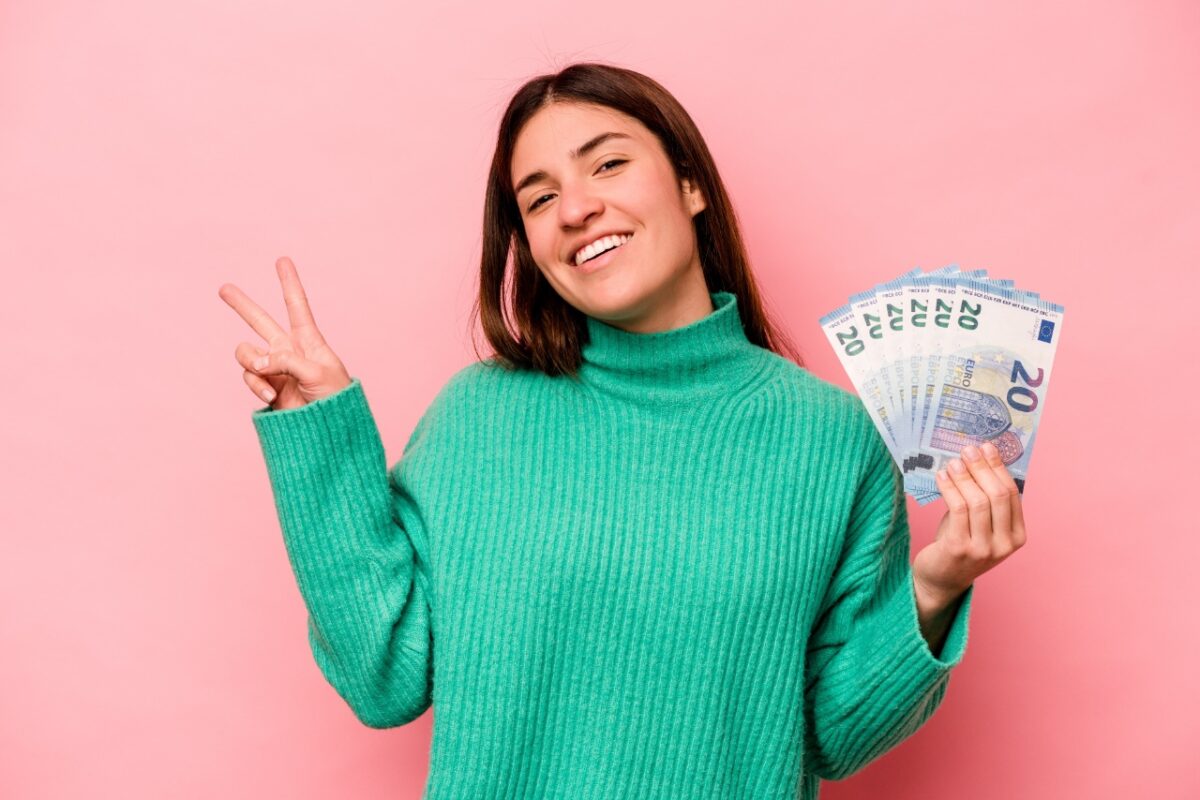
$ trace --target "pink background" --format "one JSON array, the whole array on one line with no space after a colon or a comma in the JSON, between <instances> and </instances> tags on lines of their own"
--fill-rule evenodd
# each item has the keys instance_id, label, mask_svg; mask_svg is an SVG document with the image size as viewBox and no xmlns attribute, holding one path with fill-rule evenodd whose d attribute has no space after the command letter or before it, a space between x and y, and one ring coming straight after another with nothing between
<instances>
[{"instance_id":1,"label":"pink background","mask_svg":"<svg viewBox=\"0 0 1200 800\"><path fill-rule=\"evenodd\" d=\"M1200 709L1195 492L1196 310L1200 241L1200 6L1192 2L807 4L786 10L677 2L356 4L205 2L95 4L10 0L0 5L0 323L5 344L0 582L0 794L7 798L144 797L418 798L425 781L431 716L387 732L364 728L321 677L307 646L304 609L289 568L249 412L262 405L244 385L233 348L257 337L216 294L228 280L286 322L273 260L291 255L330 343L366 387L392 461L441 382L474 357L467 325L478 265L484 181L500 112L521 81L579 59L596 58L643 70L673 91L701 126L736 203L762 288L820 377L850 385L816 321L849 295L915 267L982 267L1067 306L1065 323L1025 503L1029 544L978 581L969 648L942 708L918 734L850 780L824 785L827 798L1180 798L1200 796ZM915 550L930 541L945 504L910 504Z\"/></svg>"}]
</instances>

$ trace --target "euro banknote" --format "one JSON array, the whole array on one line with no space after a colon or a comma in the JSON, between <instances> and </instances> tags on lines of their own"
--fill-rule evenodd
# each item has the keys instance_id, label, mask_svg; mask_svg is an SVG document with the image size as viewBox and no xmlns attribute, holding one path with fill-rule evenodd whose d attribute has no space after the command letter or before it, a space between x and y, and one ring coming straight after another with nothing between
<instances>
[{"instance_id":1,"label":"euro banknote","mask_svg":"<svg viewBox=\"0 0 1200 800\"><path fill-rule=\"evenodd\" d=\"M934 476L968 445L994 444L1020 491L1024 491L1038 426L1045 408L1055 353L1062 331L1064 307L1014 285L1012 280L991 278L982 269L963 271L956 264L926 273L919 268L850 297L847 303L820 318L820 325L903 476L905 490L922 506L941 497Z\"/></svg>"}]
</instances>

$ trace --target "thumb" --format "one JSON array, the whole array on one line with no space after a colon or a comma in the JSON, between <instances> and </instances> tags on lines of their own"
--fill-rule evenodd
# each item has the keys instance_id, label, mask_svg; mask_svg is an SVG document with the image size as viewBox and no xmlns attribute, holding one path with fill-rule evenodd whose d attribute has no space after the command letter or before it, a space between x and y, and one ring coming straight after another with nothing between
<instances>
[{"instance_id":1,"label":"thumb","mask_svg":"<svg viewBox=\"0 0 1200 800\"><path fill-rule=\"evenodd\" d=\"M279 375L289 375L302 382L313 382L317 379L318 368L314 363L297 355L293 350L283 350L278 352L261 355L252 364L252 368L255 373L262 376Z\"/></svg>"}]
</instances>

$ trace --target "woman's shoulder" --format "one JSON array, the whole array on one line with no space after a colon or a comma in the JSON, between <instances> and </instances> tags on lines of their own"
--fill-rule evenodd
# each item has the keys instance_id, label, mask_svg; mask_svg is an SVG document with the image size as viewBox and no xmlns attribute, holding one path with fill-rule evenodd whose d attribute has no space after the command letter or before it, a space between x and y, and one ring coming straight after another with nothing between
<instances>
[{"instance_id":1,"label":"woman's shoulder","mask_svg":"<svg viewBox=\"0 0 1200 800\"><path fill-rule=\"evenodd\" d=\"M875 450L885 446L863 401L855 392L822 377L784 357L772 354L778 362L775 378L770 383L775 401L767 403L776 412L790 415L802 424L789 427L804 445L806 451L812 451L815 443L823 443L820 448L823 458L838 453L854 460L871 459Z\"/></svg>"},{"instance_id":2,"label":"woman's shoulder","mask_svg":"<svg viewBox=\"0 0 1200 800\"><path fill-rule=\"evenodd\" d=\"M422 454L446 453L448 444L462 439L462 433L478 427L475 421L481 388L491 379L487 364L476 361L453 371L436 392L425 408L412 430L404 448L407 463Z\"/></svg>"},{"instance_id":3,"label":"woman's shoulder","mask_svg":"<svg viewBox=\"0 0 1200 800\"><path fill-rule=\"evenodd\" d=\"M494 356L472 362L454 371L445 382L434 400L435 404L460 407L481 402L490 403L494 401L494 393L511 390L515 384L523 382L536 382L540 374L529 370L512 369L503 366Z\"/></svg>"},{"instance_id":4,"label":"woman's shoulder","mask_svg":"<svg viewBox=\"0 0 1200 800\"><path fill-rule=\"evenodd\" d=\"M442 416L447 414L454 415L462 412L465 406L470 405L481 391L487 388L488 383L495 380L493 369L500 369L489 360L472 362L452 372L436 393L425 412L425 416Z\"/></svg>"},{"instance_id":5,"label":"woman's shoulder","mask_svg":"<svg viewBox=\"0 0 1200 800\"><path fill-rule=\"evenodd\" d=\"M537 383L538 373L507 368L492 357L474 361L453 371L438 390L423 415L428 420L428 424L460 421L471 424L476 423L491 409L503 408L511 402L513 389L521 383Z\"/></svg>"},{"instance_id":6,"label":"woman's shoulder","mask_svg":"<svg viewBox=\"0 0 1200 800\"><path fill-rule=\"evenodd\" d=\"M833 413L839 416L846 415L867 417L869 423L869 418L857 394L829 380L822 378L810 370L779 354L768 352L767 357L775 362L775 376L773 384L796 402L808 408L816 407L820 410Z\"/></svg>"}]
</instances>

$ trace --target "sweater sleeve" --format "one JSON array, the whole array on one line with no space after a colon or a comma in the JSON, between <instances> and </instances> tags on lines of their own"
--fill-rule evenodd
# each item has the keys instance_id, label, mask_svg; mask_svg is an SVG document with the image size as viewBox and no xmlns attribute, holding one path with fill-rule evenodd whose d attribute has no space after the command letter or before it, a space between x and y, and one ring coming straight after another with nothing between
<instances>
[{"instance_id":1,"label":"sweater sleeve","mask_svg":"<svg viewBox=\"0 0 1200 800\"><path fill-rule=\"evenodd\" d=\"M396 727L416 719L432 704L432 651L430 594L426 561L412 542L421 521L401 470L388 470L380 436L359 379L353 377L351 385L300 408L280 410L258 409L251 415L264 455L287 553L308 613L308 642L320 671L364 725L374 728ZM418 439L426 417L422 417L405 448L406 454ZM422 530L417 540L426 541Z\"/></svg>"},{"instance_id":2,"label":"sweater sleeve","mask_svg":"<svg viewBox=\"0 0 1200 800\"><path fill-rule=\"evenodd\" d=\"M939 654L933 653L920 631L910 559L910 535L901 474L874 426L868 424L862 434L869 455L857 486L840 559L809 637L805 691L806 737L805 748L810 770L825 779L839 780L852 775L917 731L939 706L947 689L950 670L962 660L967 642L967 626L974 586L967 589Z\"/></svg>"}]
</instances>

